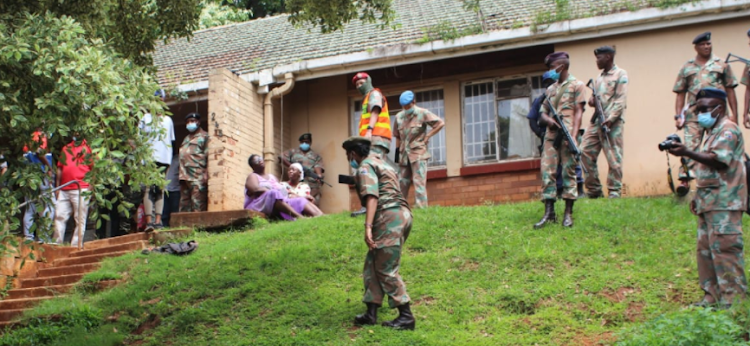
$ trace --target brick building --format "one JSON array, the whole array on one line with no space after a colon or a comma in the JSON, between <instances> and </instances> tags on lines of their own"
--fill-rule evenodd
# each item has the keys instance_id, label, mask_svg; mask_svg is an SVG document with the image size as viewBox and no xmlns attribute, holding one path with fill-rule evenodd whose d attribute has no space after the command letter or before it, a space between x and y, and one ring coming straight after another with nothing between
<instances>
[{"instance_id":1,"label":"brick building","mask_svg":"<svg viewBox=\"0 0 750 346\"><path fill-rule=\"evenodd\" d=\"M673 131L674 94L670 91L680 66L695 55L691 41L694 36L708 29L713 32L714 54L723 57L729 52L747 56L747 35L750 0L692 2L669 8L653 8L648 1L632 1L620 8L609 1L591 0L569 2L568 19L546 25L538 20L546 13L555 16L556 7L551 1L484 1L479 14L464 9L458 0L395 0L398 29L377 30L374 24L350 23L342 32L323 34L291 26L285 15L198 31L190 41L181 39L159 47L154 57L162 85L187 92L188 100L170 102L179 138L184 136L183 115L196 110L203 114L203 125L212 136L209 175L209 210L239 209L242 205L244 179L251 171L246 162L251 153L263 154L277 175L281 173L276 157L284 150L298 145L297 136L308 131L313 134L312 148L324 157L327 179L335 182L337 175L351 172L339 144L355 131L362 99L350 83L352 75L366 70L387 97L392 115L399 111L398 95L407 88L416 92L418 104L445 118L446 128L429 143L433 155L428 175L428 192L431 205L468 205L536 199L540 188L538 141L528 128L525 116L534 97L541 93L540 76L544 72L543 57L558 49L571 53L571 73L585 82L597 75L592 49L605 44L617 46L616 64L629 72L630 86L625 135L625 195L649 195L667 193L665 158L655 146ZM331 213L360 207L346 186L323 187L322 210ZM583 124L591 117L591 110L586 111ZM743 70L741 65L734 65L736 75ZM451 35L457 39L440 40ZM742 85L737 94L745 94Z\"/></svg>"}]
</instances>

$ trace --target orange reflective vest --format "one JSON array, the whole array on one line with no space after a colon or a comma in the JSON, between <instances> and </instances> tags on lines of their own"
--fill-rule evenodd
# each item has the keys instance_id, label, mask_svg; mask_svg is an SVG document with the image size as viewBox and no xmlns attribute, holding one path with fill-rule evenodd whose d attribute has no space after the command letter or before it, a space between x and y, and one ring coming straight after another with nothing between
<instances>
[{"instance_id":1,"label":"orange reflective vest","mask_svg":"<svg viewBox=\"0 0 750 346\"><path fill-rule=\"evenodd\" d=\"M360 136L365 136L369 125L371 115L369 111L369 99L372 92L376 91L380 92L383 98L383 106L379 115L371 135L383 137L388 139L392 139L392 134L390 118L387 101L381 91L376 88L369 92L365 97L362 104L362 111L359 129Z\"/></svg>"}]
</instances>

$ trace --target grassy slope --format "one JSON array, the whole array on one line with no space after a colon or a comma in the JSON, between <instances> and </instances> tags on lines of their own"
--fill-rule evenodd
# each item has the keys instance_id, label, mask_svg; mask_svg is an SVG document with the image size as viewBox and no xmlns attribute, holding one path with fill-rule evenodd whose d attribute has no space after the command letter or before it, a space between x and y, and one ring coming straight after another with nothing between
<instances>
[{"instance_id":1,"label":"grassy slope","mask_svg":"<svg viewBox=\"0 0 750 346\"><path fill-rule=\"evenodd\" d=\"M583 200L576 204L576 226L571 231L558 225L535 231L530 228L543 211L540 202L484 207L431 208L417 211L402 267L418 320L416 332L396 332L380 327L352 328L352 316L363 311L361 273L366 248L362 239L362 219L337 214L318 219L268 225L252 233L196 234L200 249L188 257L134 254L106 262L100 272L105 276L126 272L129 282L112 290L90 296L83 294L47 302L30 315L57 313L85 303L101 311L102 319L110 317L93 335L98 345L115 344L124 339L128 344L161 345L170 340L173 345L461 345L581 345L596 340L612 340L612 333L665 312L679 310L686 303L700 299L695 266L695 219L684 206L668 198L649 199ZM394 318L397 311L383 308L380 312L381 320ZM59 345L73 345L80 341L60 340ZM148 320L147 327L137 328Z\"/></svg>"}]
</instances>

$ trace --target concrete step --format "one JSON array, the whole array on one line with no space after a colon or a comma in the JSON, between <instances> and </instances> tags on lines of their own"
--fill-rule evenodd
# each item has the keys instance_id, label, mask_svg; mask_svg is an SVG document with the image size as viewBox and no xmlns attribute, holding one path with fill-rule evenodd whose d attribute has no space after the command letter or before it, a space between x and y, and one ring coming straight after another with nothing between
<instances>
[{"instance_id":1,"label":"concrete step","mask_svg":"<svg viewBox=\"0 0 750 346\"><path fill-rule=\"evenodd\" d=\"M11 299L7 299L0 301L0 310L7 310L22 309L29 308L41 302L42 301L47 300L53 298L53 296L45 296L41 297L27 298Z\"/></svg>"},{"instance_id":2,"label":"concrete step","mask_svg":"<svg viewBox=\"0 0 750 346\"><path fill-rule=\"evenodd\" d=\"M18 323L13 321L4 321L0 322L0 334L2 334L7 331L9 331L21 326L22 325Z\"/></svg>"},{"instance_id":3,"label":"concrete step","mask_svg":"<svg viewBox=\"0 0 750 346\"><path fill-rule=\"evenodd\" d=\"M121 256L131 252L132 251L121 251L119 252L115 252L99 254L95 254L86 256L76 257L71 257L57 260L53 263L53 267L69 266L74 265L86 264L95 263L101 262L104 258ZM49 267L44 269L50 269Z\"/></svg>"},{"instance_id":4,"label":"concrete step","mask_svg":"<svg viewBox=\"0 0 750 346\"><path fill-rule=\"evenodd\" d=\"M94 263L91 263L76 265L59 266L41 269L37 272L37 278L53 277L58 276L80 274L84 274L95 270L99 268L101 264L98 262Z\"/></svg>"},{"instance_id":5,"label":"concrete step","mask_svg":"<svg viewBox=\"0 0 750 346\"><path fill-rule=\"evenodd\" d=\"M84 250L89 250L112 246L115 245L146 240L149 240L150 236L148 233L139 232L141 233L135 233L123 236L109 238L91 241L84 243Z\"/></svg>"},{"instance_id":6,"label":"concrete step","mask_svg":"<svg viewBox=\"0 0 750 346\"><path fill-rule=\"evenodd\" d=\"M26 309L13 309L11 310L6 310L0 311L0 322L7 322L12 321L17 318L21 316Z\"/></svg>"},{"instance_id":7,"label":"concrete step","mask_svg":"<svg viewBox=\"0 0 750 346\"><path fill-rule=\"evenodd\" d=\"M65 293L71 290L76 284L67 284L65 285L47 286L41 287L29 288L13 289L8 291L8 294L5 299L10 300L30 298L51 297ZM5 301L4 299L0 304Z\"/></svg>"},{"instance_id":8,"label":"concrete step","mask_svg":"<svg viewBox=\"0 0 750 346\"><path fill-rule=\"evenodd\" d=\"M62 285L75 283L81 280L81 278L86 274L81 273L79 274L65 275L49 277L38 278L22 279L19 284L19 288L30 288L48 286Z\"/></svg>"},{"instance_id":9,"label":"concrete step","mask_svg":"<svg viewBox=\"0 0 750 346\"><path fill-rule=\"evenodd\" d=\"M113 253L126 251L127 252L144 249L149 245L148 241L144 240L140 240L138 241L119 244L93 249L88 249L74 252L70 254L68 258L84 257L97 254Z\"/></svg>"},{"instance_id":10,"label":"concrete step","mask_svg":"<svg viewBox=\"0 0 750 346\"><path fill-rule=\"evenodd\" d=\"M208 230L219 229L235 226L241 227L247 225L250 220L255 217L265 218L264 214L255 211L242 209L242 210L213 211L207 212L190 212L172 213L170 216L170 226L180 228L180 227L192 229L196 227Z\"/></svg>"}]
</instances>

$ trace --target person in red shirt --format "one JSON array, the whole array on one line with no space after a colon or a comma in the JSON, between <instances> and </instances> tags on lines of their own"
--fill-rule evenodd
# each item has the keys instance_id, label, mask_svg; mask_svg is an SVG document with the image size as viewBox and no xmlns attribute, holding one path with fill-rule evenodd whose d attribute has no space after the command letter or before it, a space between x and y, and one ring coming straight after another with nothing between
<instances>
[{"instance_id":1,"label":"person in red shirt","mask_svg":"<svg viewBox=\"0 0 750 346\"><path fill-rule=\"evenodd\" d=\"M80 193L76 184L69 185L56 192L57 201L56 205L55 228L55 238L57 244L62 244L65 235L67 219L73 214L76 222L76 229L71 242L72 246L77 246L79 233L83 239L85 232L89 203L89 196L83 196L79 205L79 194L91 188L84 180L85 176L93 167L93 163L88 155L92 152L85 140L78 138L74 136L72 141L63 148L57 163L57 187L75 180L79 182L81 190Z\"/></svg>"},{"instance_id":2,"label":"person in red shirt","mask_svg":"<svg viewBox=\"0 0 750 346\"><path fill-rule=\"evenodd\" d=\"M51 177L53 176L53 169L51 165L52 155L48 153L47 138L40 127L32 135L32 146L25 145L23 149L25 157L29 164L36 165L48 176L44 178L38 192L39 195L46 194L52 187ZM32 227L35 223L35 219L45 216L50 217L54 217L54 197L50 203L39 200L32 200L25 198L28 203L23 218L23 230L25 238L30 241L35 241L35 236L32 231ZM49 242L49 233L43 232L37 226L36 233L40 241ZM43 207L41 211L37 211L38 203L42 203Z\"/></svg>"}]
</instances>

